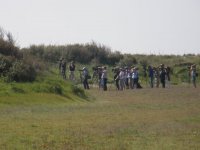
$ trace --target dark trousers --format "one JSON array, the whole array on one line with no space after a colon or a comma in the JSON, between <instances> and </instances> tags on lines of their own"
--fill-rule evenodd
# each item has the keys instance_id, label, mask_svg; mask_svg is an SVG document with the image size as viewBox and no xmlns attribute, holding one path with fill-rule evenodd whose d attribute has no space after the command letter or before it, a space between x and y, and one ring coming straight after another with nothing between
<instances>
[{"instance_id":1,"label":"dark trousers","mask_svg":"<svg viewBox=\"0 0 200 150\"><path fill-rule=\"evenodd\" d=\"M162 88L165 88L165 80L163 80L165 79L161 80Z\"/></svg>"},{"instance_id":2,"label":"dark trousers","mask_svg":"<svg viewBox=\"0 0 200 150\"><path fill-rule=\"evenodd\" d=\"M119 80L115 80L115 85L116 83L117 90L119 90Z\"/></svg>"},{"instance_id":3,"label":"dark trousers","mask_svg":"<svg viewBox=\"0 0 200 150\"><path fill-rule=\"evenodd\" d=\"M136 79L133 79L133 86L131 87L135 88L138 88L138 78L134 78Z\"/></svg>"},{"instance_id":4,"label":"dark trousers","mask_svg":"<svg viewBox=\"0 0 200 150\"><path fill-rule=\"evenodd\" d=\"M66 79L66 70L63 70L62 68L61 72L63 79Z\"/></svg>"},{"instance_id":5,"label":"dark trousers","mask_svg":"<svg viewBox=\"0 0 200 150\"><path fill-rule=\"evenodd\" d=\"M104 91L107 91L107 78L105 78L103 79L104 85Z\"/></svg>"},{"instance_id":6,"label":"dark trousers","mask_svg":"<svg viewBox=\"0 0 200 150\"><path fill-rule=\"evenodd\" d=\"M84 89L89 89L89 87L88 83L87 78L83 80L83 83Z\"/></svg>"},{"instance_id":7,"label":"dark trousers","mask_svg":"<svg viewBox=\"0 0 200 150\"><path fill-rule=\"evenodd\" d=\"M150 87L153 88L153 83L154 85L153 78L153 77L150 77Z\"/></svg>"},{"instance_id":8,"label":"dark trousers","mask_svg":"<svg viewBox=\"0 0 200 150\"><path fill-rule=\"evenodd\" d=\"M126 84L126 88L129 89L129 79L127 77L125 83Z\"/></svg>"}]
</instances>

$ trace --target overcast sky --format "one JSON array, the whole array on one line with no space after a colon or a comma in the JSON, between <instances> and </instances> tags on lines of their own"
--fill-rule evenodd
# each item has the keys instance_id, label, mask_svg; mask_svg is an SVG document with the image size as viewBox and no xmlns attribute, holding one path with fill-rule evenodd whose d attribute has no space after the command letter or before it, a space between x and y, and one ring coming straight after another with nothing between
<instances>
[{"instance_id":1,"label":"overcast sky","mask_svg":"<svg viewBox=\"0 0 200 150\"><path fill-rule=\"evenodd\" d=\"M169 54L200 53L200 0L0 0L0 26L6 30L11 32L20 47L26 47L32 44L63 44L86 43L93 41L109 46L114 51L118 50L123 53L162 54Z\"/></svg>"}]
</instances>

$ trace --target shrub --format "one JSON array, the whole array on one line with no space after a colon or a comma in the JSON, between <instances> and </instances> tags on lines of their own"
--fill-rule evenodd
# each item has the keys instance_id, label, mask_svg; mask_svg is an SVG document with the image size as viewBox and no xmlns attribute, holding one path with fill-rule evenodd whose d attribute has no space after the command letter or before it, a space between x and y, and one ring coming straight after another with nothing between
<instances>
[{"instance_id":1,"label":"shrub","mask_svg":"<svg viewBox=\"0 0 200 150\"><path fill-rule=\"evenodd\" d=\"M15 58L11 57L0 56L0 76L6 76L6 74L9 70L12 65L12 63L14 59Z\"/></svg>"},{"instance_id":2,"label":"shrub","mask_svg":"<svg viewBox=\"0 0 200 150\"><path fill-rule=\"evenodd\" d=\"M23 61L17 60L19 61L15 61L12 65L12 67L10 67L8 74L7 72L8 80L10 81L23 82L30 81L34 81L36 77L36 72L34 68L31 64L24 63Z\"/></svg>"},{"instance_id":3,"label":"shrub","mask_svg":"<svg viewBox=\"0 0 200 150\"><path fill-rule=\"evenodd\" d=\"M12 87L11 90L15 93L25 93L25 91L21 88L16 87Z\"/></svg>"},{"instance_id":4,"label":"shrub","mask_svg":"<svg viewBox=\"0 0 200 150\"><path fill-rule=\"evenodd\" d=\"M52 93L58 94L61 95L63 94L63 90L61 86L58 84L54 84L56 85L51 85L49 88L49 92Z\"/></svg>"},{"instance_id":5,"label":"shrub","mask_svg":"<svg viewBox=\"0 0 200 150\"><path fill-rule=\"evenodd\" d=\"M15 42L13 37L11 33L4 31L1 27L0 29L0 54L2 54L6 56L11 56L19 58L21 57L21 54L18 47L16 45L15 47Z\"/></svg>"},{"instance_id":6,"label":"shrub","mask_svg":"<svg viewBox=\"0 0 200 150\"><path fill-rule=\"evenodd\" d=\"M72 85L72 92L76 95L80 97L85 98L86 96L84 90L74 85Z\"/></svg>"}]
</instances>

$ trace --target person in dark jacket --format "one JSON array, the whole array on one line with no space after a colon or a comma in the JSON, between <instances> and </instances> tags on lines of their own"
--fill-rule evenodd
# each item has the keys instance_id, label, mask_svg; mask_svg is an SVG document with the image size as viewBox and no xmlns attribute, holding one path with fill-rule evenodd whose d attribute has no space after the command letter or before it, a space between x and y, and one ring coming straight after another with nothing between
<instances>
[{"instance_id":1,"label":"person in dark jacket","mask_svg":"<svg viewBox=\"0 0 200 150\"><path fill-rule=\"evenodd\" d=\"M150 84L150 87L153 88L154 84L154 71L152 67L153 66L149 66L148 68L149 76L150 82L149 80Z\"/></svg>"},{"instance_id":2,"label":"person in dark jacket","mask_svg":"<svg viewBox=\"0 0 200 150\"><path fill-rule=\"evenodd\" d=\"M69 78L71 81L75 80L75 73L74 75L75 69L75 65L73 61L70 63L69 70Z\"/></svg>"},{"instance_id":3,"label":"person in dark jacket","mask_svg":"<svg viewBox=\"0 0 200 150\"><path fill-rule=\"evenodd\" d=\"M166 72L166 71L163 64L161 64L160 69L160 79L162 86L162 88L165 88Z\"/></svg>"},{"instance_id":4,"label":"person in dark jacket","mask_svg":"<svg viewBox=\"0 0 200 150\"><path fill-rule=\"evenodd\" d=\"M89 73L87 69L85 68L87 67L83 67L82 75L83 77L82 76L83 80L83 83L84 89L89 89L88 79Z\"/></svg>"},{"instance_id":5,"label":"person in dark jacket","mask_svg":"<svg viewBox=\"0 0 200 150\"><path fill-rule=\"evenodd\" d=\"M61 65L61 73L64 80L66 80L66 62L63 58Z\"/></svg>"},{"instance_id":6,"label":"person in dark jacket","mask_svg":"<svg viewBox=\"0 0 200 150\"><path fill-rule=\"evenodd\" d=\"M119 83L119 78L120 80L119 75L120 71L118 70L115 71L114 79L116 86L117 90L120 90Z\"/></svg>"}]
</instances>

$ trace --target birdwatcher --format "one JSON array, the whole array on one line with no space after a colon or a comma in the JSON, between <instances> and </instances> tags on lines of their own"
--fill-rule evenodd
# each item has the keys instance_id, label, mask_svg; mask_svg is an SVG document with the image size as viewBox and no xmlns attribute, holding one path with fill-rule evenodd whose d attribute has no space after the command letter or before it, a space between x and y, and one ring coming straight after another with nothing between
<instances>
[{"instance_id":1,"label":"birdwatcher","mask_svg":"<svg viewBox=\"0 0 200 150\"><path fill-rule=\"evenodd\" d=\"M75 70L75 66L74 61L72 61L69 66L69 79L72 81L76 80L75 79L75 73L74 75Z\"/></svg>"},{"instance_id":2,"label":"birdwatcher","mask_svg":"<svg viewBox=\"0 0 200 150\"><path fill-rule=\"evenodd\" d=\"M150 87L153 88L154 84L154 71L152 66L148 66L149 79Z\"/></svg>"},{"instance_id":3,"label":"birdwatcher","mask_svg":"<svg viewBox=\"0 0 200 150\"><path fill-rule=\"evenodd\" d=\"M99 89L102 89L104 84L103 83L102 79L101 78L103 69L102 71L102 67L98 67L98 79Z\"/></svg>"},{"instance_id":4,"label":"birdwatcher","mask_svg":"<svg viewBox=\"0 0 200 150\"><path fill-rule=\"evenodd\" d=\"M64 80L66 80L66 62L63 58L61 65L61 73Z\"/></svg>"},{"instance_id":5,"label":"birdwatcher","mask_svg":"<svg viewBox=\"0 0 200 150\"><path fill-rule=\"evenodd\" d=\"M86 67L83 67L82 72L83 83L84 89L89 89L88 78L89 80L89 73Z\"/></svg>"},{"instance_id":6,"label":"birdwatcher","mask_svg":"<svg viewBox=\"0 0 200 150\"><path fill-rule=\"evenodd\" d=\"M114 72L115 74L114 75L114 79L117 90L120 90L119 83L119 75L120 71L119 68L114 68Z\"/></svg>"},{"instance_id":7,"label":"birdwatcher","mask_svg":"<svg viewBox=\"0 0 200 150\"><path fill-rule=\"evenodd\" d=\"M122 68L120 68L119 79L119 88L120 90L124 90L124 72Z\"/></svg>"},{"instance_id":8,"label":"birdwatcher","mask_svg":"<svg viewBox=\"0 0 200 150\"><path fill-rule=\"evenodd\" d=\"M157 67L154 67L154 77L155 87L158 88L159 88L160 80L160 76L159 69L161 68Z\"/></svg>"},{"instance_id":9,"label":"birdwatcher","mask_svg":"<svg viewBox=\"0 0 200 150\"><path fill-rule=\"evenodd\" d=\"M166 76L166 71L164 67L164 64L161 64L160 67L160 79L162 86L162 88L165 88Z\"/></svg>"},{"instance_id":10,"label":"birdwatcher","mask_svg":"<svg viewBox=\"0 0 200 150\"><path fill-rule=\"evenodd\" d=\"M138 88L138 84L139 78L138 68L136 66L135 68L134 66L132 75L133 81L133 86L131 87L135 88Z\"/></svg>"},{"instance_id":11,"label":"birdwatcher","mask_svg":"<svg viewBox=\"0 0 200 150\"><path fill-rule=\"evenodd\" d=\"M106 91L107 91L107 67L103 67L102 76L101 77L103 81L103 90Z\"/></svg>"},{"instance_id":12,"label":"birdwatcher","mask_svg":"<svg viewBox=\"0 0 200 150\"><path fill-rule=\"evenodd\" d=\"M61 57L59 60L59 74L62 75L62 69L61 71L62 67L62 62L63 58Z\"/></svg>"},{"instance_id":13,"label":"birdwatcher","mask_svg":"<svg viewBox=\"0 0 200 150\"><path fill-rule=\"evenodd\" d=\"M134 66L133 65L130 69L130 88L133 89L133 77L132 79L133 70Z\"/></svg>"},{"instance_id":14,"label":"birdwatcher","mask_svg":"<svg viewBox=\"0 0 200 150\"><path fill-rule=\"evenodd\" d=\"M194 64L195 65L191 65L191 80L193 84L194 88L196 88L196 78L198 75L196 72L196 65Z\"/></svg>"},{"instance_id":15,"label":"birdwatcher","mask_svg":"<svg viewBox=\"0 0 200 150\"><path fill-rule=\"evenodd\" d=\"M129 81L130 75L130 71L128 67L125 67L125 81L126 89L129 89Z\"/></svg>"}]
</instances>

